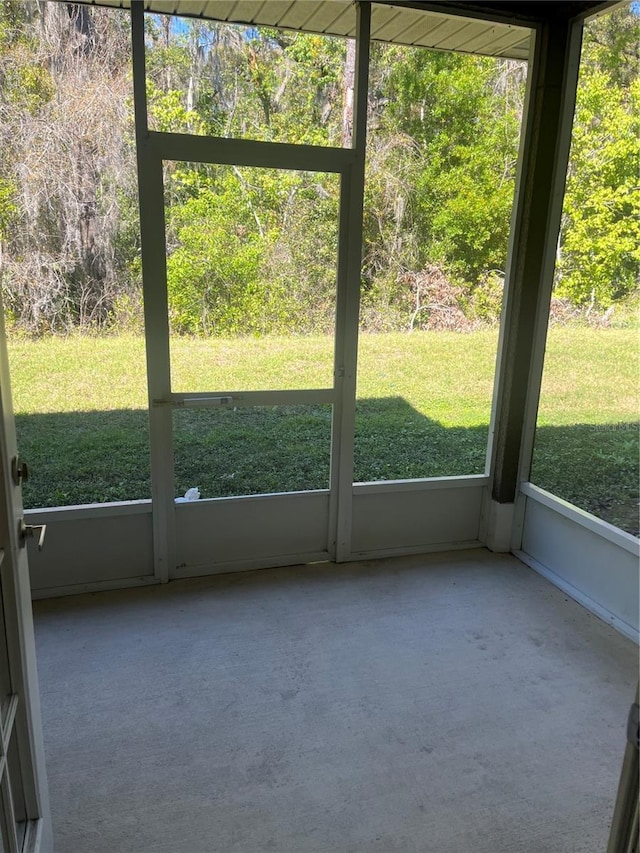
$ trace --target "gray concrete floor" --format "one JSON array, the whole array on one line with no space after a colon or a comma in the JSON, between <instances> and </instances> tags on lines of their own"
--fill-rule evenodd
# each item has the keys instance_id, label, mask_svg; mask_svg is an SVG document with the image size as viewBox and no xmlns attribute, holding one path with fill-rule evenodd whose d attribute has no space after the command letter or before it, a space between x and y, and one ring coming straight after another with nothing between
<instances>
[{"instance_id":1,"label":"gray concrete floor","mask_svg":"<svg viewBox=\"0 0 640 853\"><path fill-rule=\"evenodd\" d=\"M57 853L203 853L424 851L430 853L594 853L604 851L624 745L625 719L635 685L638 661L636 647L513 558L479 551L332 566L314 566L177 582L165 586L37 602L35 615L46 748Z\"/></svg>"}]
</instances>

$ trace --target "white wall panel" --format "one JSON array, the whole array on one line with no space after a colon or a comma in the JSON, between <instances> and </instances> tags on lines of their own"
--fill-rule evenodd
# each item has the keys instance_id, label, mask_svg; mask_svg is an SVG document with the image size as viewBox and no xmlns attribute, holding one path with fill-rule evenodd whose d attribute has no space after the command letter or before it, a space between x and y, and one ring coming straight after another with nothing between
<instances>
[{"instance_id":1,"label":"white wall panel","mask_svg":"<svg viewBox=\"0 0 640 853\"><path fill-rule=\"evenodd\" d=\"M365 556L369 553L408 551L439 545L445 547L465 543L476 543L478 539L482 498L484 486L476 483L469 485L418 489L409 487L405 490L387 490L373 491L370 486L354 487L352 556Z\"/></svg>"},{"instance_id":2,"label":"white wall panel","mask_svg":"<svg viewBox=\"0 0 640 853\"><path fill-rule=\"evenodd\" d=\"M38 592L64 587L92 585L144 577L151 580L154 572L151 509L150 500L131 503L26 511L25 518L28 524L47 524L44 548L40 553L32 540L28 543L32 593L37 596Z\"/></svg>"},{"instance_id":3,"label":"white wall panel","mask_svg":"<svg viewBox=\"0 0 640 853\"><path fill-rule=\"evenodd\" d=\"M328 491L207 500L176 505L177 576L183 577L192 574L189 569L215 568L237 563L273 565L274 558L283 557L283 562L304 561L327 552L329 497Z\"/></svg>"},{"instance_id":4,"label":"white wall panel","mask_svg":"<svg viewBox=\"0 0 640 853\"><path fill-rule=\"evenodd\" d=\"M640 543L634 538L544 492L541 500L527 495L525 508L521 551L518 556L572 596L627 635L636 639L639 628L639 565Z\"/></svg>"}]
</instances>

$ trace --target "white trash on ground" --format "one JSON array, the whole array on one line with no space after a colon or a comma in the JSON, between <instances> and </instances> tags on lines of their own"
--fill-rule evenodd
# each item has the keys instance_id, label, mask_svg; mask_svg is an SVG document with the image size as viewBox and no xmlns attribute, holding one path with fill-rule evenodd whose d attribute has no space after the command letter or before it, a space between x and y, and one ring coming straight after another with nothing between
<instances>
[{"instance_id":1,"label":"white trash on ground","mask_svg":"<svg viewBox=\"0 0 640 853\"><path fill-rule=\"evenodd\" d=\"M200 499L201 495L198 487L193 487L188 489L183 497L179 497L174 500L178 503L195 501Z\"/></svg>"}]
</instances>

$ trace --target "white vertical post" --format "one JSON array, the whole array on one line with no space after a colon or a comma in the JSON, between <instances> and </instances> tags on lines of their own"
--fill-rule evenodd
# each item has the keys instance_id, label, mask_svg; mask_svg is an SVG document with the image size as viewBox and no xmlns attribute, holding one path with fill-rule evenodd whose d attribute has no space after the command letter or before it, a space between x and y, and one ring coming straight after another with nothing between
<instances>
[{"instance_id":1,"label":"white vertical post","mask_svg":"<svg viewBox=\"0 0 640 853\"><path fill-rule=\"evenodd\" d=\"M334 386L336 393L332 430L332 455L329 552L338 563L348 560L351 554L354 443L359 307L361 267L363 206L365 170L371 4L362 2L357 5L356 66L353 139L354 161L341 176L341 190Z\"/></svg>"},{"instance_id":2,"label":"white vertical post","mask_svg":"<svg viewBox=\"0 0 640 853\"><path fill-rule=\"evenodd\" d=\"M155 576L162 582L166 582L175 563L175 516L173 474L173 446L172 409L167 406L153 406L153 400L168 400L170 392L170 364L166 269L166 247L162 161L151 145L149 137L146 92L144 25L144 5L142 0L135 0L131 5L132 49L134 95L142 264L150 432L154 566Z\"/></svg>"}]
</instances>

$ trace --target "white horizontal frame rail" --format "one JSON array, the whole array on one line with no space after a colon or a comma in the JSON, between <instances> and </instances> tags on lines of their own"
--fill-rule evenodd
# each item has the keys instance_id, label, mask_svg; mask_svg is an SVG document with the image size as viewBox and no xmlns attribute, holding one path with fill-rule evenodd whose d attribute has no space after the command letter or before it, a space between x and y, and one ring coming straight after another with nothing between
<instances>
[{"instance_id":1,"label":"white horizontal frame rail","mask_svg":"<svg viewBox=\"0 0 640 853\"><path fill-rule=\"evenodd\" d=\"M283 492L274 492L243 495L235 495L220 497L202 498L195 502L186 501L181 504L181 508L186 507L188 512L189 506L202 506L208 503L213 504L223 502L230 504L234 502L245 504L249 504L252 502L261 502L266 498L288 498L297 496L318 495L330 495L330 489L315 489L313 490L298 490Z\"/></svg>"},{"instance_id":2,"label":"white horizontal frame rail","mask_svg":"<svg viewBox=\"0 0 640 853\"><path fill-rule=\"evenodd\" d=\"M152 406L157 407L186 408L203 408L269 406L309 405L320 404L332 404L335 399L335 389L304 389L302 390L244 391L192 393L170 393L168 400L154 400Z\"/></svg>"},{"instance_id":3,"label":"white horizontal frame rail","mask_svg":"<svg viewBox=\"0 0 640 853\"><path fill-rule=\"evenodd\" d=\"M37 523L48 523L72 521L92 518L111 518L120 516L147 515L152 513L152 501L148 499L134 501L91 504L55 507L37 508L25 510L26 521L37 517Z\"/></svg>"},{"instance_id":4,"label":"white horizontal frame rail","mask_svg":"<svg viewBox=\"0 0 640 853\"><path fill-rule=\"evenodd\" d=\"M476 488L480 486L488 486L492 479L487 475L480 474L455 477L443 477L362 482L353 484L353 494L369 494L387 492L428 491L456 488Z\"/></svg>"}]
</instances>

